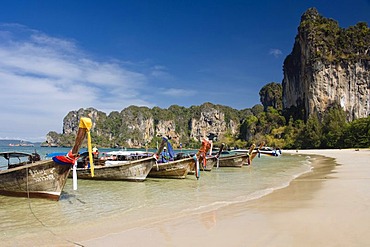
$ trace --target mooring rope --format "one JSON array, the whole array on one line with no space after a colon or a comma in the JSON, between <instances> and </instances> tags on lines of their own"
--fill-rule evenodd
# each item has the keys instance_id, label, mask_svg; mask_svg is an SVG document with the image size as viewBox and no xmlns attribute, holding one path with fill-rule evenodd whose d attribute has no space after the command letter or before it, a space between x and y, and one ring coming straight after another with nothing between
<instances>
[{"instance_id":1,"label":"mooring rope","mask_svg":"<svg viewBox=\"0 0 370 247\"><path fill-rule=\"evenodd\" d=\"M29 187L29 178L28 173L29 175L28 167L26 167L26 187L27 191L28 205L31 212L35 219L48 231L53 235L58 238L62 240L73 244L79 246L84 247L84 245L78 243L65 238L63 238L59 236L50 229L49 229L47 225L46 225L37 217L32 208L31 203Z\"/></svg>"}]
</instances>

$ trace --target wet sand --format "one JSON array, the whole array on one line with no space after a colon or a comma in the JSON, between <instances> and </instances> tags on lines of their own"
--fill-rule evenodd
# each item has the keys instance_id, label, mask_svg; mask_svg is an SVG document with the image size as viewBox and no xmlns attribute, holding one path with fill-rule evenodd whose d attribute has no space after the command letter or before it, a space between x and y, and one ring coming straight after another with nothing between
<instances>
[{"instance_id":1,"label":"wet sand","mask_svg":"<svg viewBox=\"0 0 370 247\"><path fill-rule=\"evenodd\" d=\"M189 216L169 219L153 222L146 221L131 225L124 224L124 219L112 219L91 223L82 228L76 229L67 225L65 230L46 231L42 234L25 233L22 237L2 242L1 246L156 246L254 246L258 247L273 246L370 246L370 167L370 149L356 151L352 149L345 150L315 150L283 151L283 155L298 155L311 156L313 170L292 181L290 185L282 189L277 190L266 196L252 201L232 205L208 212Z\"/></svg>"},{"instance_id":2,"label":"wet sand","mask_svg":"<svg viewBox=\"0 0 370 247\"><path fill-rule=\"evenodd\" d=\"M91 232L84 237L68 236L83 246L370 246L370 174L370 149L356 151L352 149L345 150L314 150L284 151L284 155L308 155L313 157L313 171L293 180L289 186L278 190L262 198L245 203L225 207L214 211L192 216L162 221L133 228L119 230L119 224L112 222L107 222L107 228L115 229L115 233L107 234L100 232Z\"/></svg>"}]
</instances>

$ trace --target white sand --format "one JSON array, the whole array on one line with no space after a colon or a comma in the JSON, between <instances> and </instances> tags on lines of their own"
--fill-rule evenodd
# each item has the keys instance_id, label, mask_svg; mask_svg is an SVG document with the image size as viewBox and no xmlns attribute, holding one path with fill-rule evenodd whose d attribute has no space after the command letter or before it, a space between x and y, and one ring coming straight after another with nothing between
<instances>
[{"instance_id":1,"label":"white sand","mask_svg":"<svg viewBox=\"0 0 370 247\"><path fill-rule=\"evenodd\" d=\"M309 155L314 154L335 158L338 165L334 167L327 159L317 158L314 171L295 180L286 188L278 190L263 198L246 203L231 206L196 216L186 217L128 230L124 230L118 233L100 236L96 233L96 238L84 239L75 240L85 246L370 246L370 150L360 150L348 149L346 150L312 150L284 151L285 154ZM327 173L332 169L332 173Z\"/></svg>"},{"instance_id":2,"label":"white sand","mask_svg":"<svg viewBox=\"0 0 370 247\"><path fill-rule=\"evenodd\" d=\"M0 246L130 246L228 246L251 246L255 247L276 246L326 246L370 246L370 150L364 149L357 151L353 149L345 150L315 150L283 151L285 155L322 155L315 156L313 165L315 170L296 179L288 187L276 191L262 198L253 201L225 207L214 211L193 216L179 218L133 228L122 225L123 218L115 221L99 222L78 231L71 230L57 235L47 231L36 238L32 235L25 235L17 240L11 239L7 242L2 242ZM334 157L337 165L332 161Z\"/></svg>"}]
</instances>

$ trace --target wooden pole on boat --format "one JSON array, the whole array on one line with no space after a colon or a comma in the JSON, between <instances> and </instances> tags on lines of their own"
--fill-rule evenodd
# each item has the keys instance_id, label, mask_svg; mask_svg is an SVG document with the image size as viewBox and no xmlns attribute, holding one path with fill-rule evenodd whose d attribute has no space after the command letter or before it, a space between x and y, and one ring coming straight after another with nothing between
<instances>
[{"instance_id":1,"label":"wooden pole on boat","mask_svg":"<svg viewBox=\"0 0 370 247\"><path fill-rule=\"evenodd\" d=\"M250 148L248 152L247 164L250 165L255 156L255 154L253 152L256 146L257 145L253 144L250 146Z\"/></svg>"},{"instance_id":2,"label":"wooden pole on boat","mask_svg":"<svg viewBox=\"0 0 370 247\"><path fill-rule=\"evenodd\" d=\"M219 159L225 145L223 142L220 147L219 151L216 155L215 157L217 158L217 168L219 168Z\"/></svg>"},{"instance_id":3,"label":"wooden pole on boat","mask_svg":"<svg viewBox=\"0 0 370 247\"><path fill-rule=\"evenodd\" d=\"M166 145L168 141L167 137L164 137L163 135L162 140L160 145L157 149L157 151L154 155L154 157L157 161L159 158L159 157L161 154L165 145ZM157 165L157 170L158 168L158 163ZM157 141L157 145L158 147L158 143Z\"/></svg>"},{"instance_id":4,"label":"wooden pole on boat","mask_svg":"<svg viewBox=\"0 0 370 247\"><path fill-rule=\"evenodd\" d=\"M259 155L259 149L260 149L264 146L265 142L262 142L257 150L255 152L254 150L256 146L257 145L253 144L252 145L249 151L248 163L249 165L251 164L253 159L257 156L258 153ZM253 145L253 149L252 147Z\"/></svg>"},{"instance_id":5,"label":"wooden pole on boat","mask_svg":"<svg viewBox=\"0 0 370 247\"><path fill-rule=\"evenodd\" d=\"M156 165L158 171L159 169L158 162L157 162L163 149L164 149L164 147L167 143L168 139L167 138L163 136L162 139L160 146L158 148L158 141L157 144L157 151L154 155L154 157L156 160Z\"/></svg>"},{"instance_id":6,"label":"wooden pole on boat","mask_svg":"<svg viewBox=\"0 0 370 247\"><path fill-rule=\"evenodd\" d=\"M162 137L162 140L159 147L157 148L157 152L155 154L158 159L160 155L160 154L163 150L168 140L166 137Z\"/></svg>"},{"instance_id":7,"label":"wooden pole on boat","mask_svg":"<svg viewBox=\"0 0 370 247\"><path fill-rule=\"evenodd\" d=\"M90 146L89 151L89 159L91 156L90 162L92 174L93 177L93 165L92 160L91 143L90 128L91 130L92 123L90 118L82 117L80 120L79 127L75 141L74 145L70 151L64 156L57 156L53 157L53 161L60 164L70 165L74 164L78 157L78 152L87 133L88 137L88 146Z\"/></svg>"}]
</instances>

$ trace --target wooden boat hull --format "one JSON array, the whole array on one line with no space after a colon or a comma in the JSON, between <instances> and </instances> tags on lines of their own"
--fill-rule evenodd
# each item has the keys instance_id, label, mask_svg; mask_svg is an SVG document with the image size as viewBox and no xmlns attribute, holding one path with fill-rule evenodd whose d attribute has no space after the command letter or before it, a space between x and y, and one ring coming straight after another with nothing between
<instances>
[{"instance_id":1,"label":"wooden boat hull","mask_svg":"<svg viewBox=\"0 0 370 247\"><path fill-rule=\"evenodd\" d=\"M226 156L221 156L219 159L219 167L242 167L243 165L243 156L241 155L230 155Z\"/></svg>"},{"instance_id":2,"label":"wooden boat hull","mask_svg":"<svg viewBox=\"0 0 370 247\"><path fill-rule=\"evenodd\" d=\"M64 165L55 163L53 160L43 160L29 164L6 170L0 171L0 195L23 197L38 198L45 198L58 201L67 180L71 165Z\"/></svg>"},{"instance_id":3,"label":"wooden boat hull","mask_svg":"<svg viewBox=\"0 0 370 247\"><path fill-rule=\"evenodd\" d=\"M139 182L145 180L156 161L154 157L149 157L141 159L127 162L118 163L113 165L105 166L95 166L94 171L94 177L91 176L91 172L89 168L77 168L77 178L80 179L105 180L119 180L134 181Z\"/></svg>"},{"instance_id":4,"label":"wooden boat hull","mask_svg":"<svg viewBox=\"0 0 370 247\"><path fill-rule=\"evenodd\" d=\"M200 169L202 171L211 171L213 167L217 164L217 158L215 157L209 157L205 158L207 159L206 165L204 168L201 164Z\"/></svg>"},{"instance_id":5,"label":"wooden boat hull","mask_svg":"<svg viewBox=\"0 0 370 247\"><path fill-rule=\"evenodd\" d=\"M206 158L207 160L206 165L204 168L202 164L200 164L200 171L211 171L213 167L217 165L217 158L213 156L212 157L208 157ZM187 174L195 174L195 162L191 167L189 173Z\"/></svg>"},{"instance_id":6,"label":"wooden boat hull","mask_svg":"<svg viewBox=\"0 0 370 247\"><path fill-rule=\"evenodd\" d=\"M250 165L248 161L249 154L236 154L242 158L242 165L246 165L244 166Z\"/></svg>"},{"instance_id":7,"label":"wooden boat hull","mask_svg":"<svg viewBox=\"0 0 370 247\"><path fill-rule=\"evenodd\" d=\"M188 174L190 170L191 166L194 166L195 162L193 158L191 156L190 158L186 158L174 161L172 161L165 163L161 163L155 164L149 173L148 177L157 178L179 179L185 179Z\"/></svg>"}]
</instances>

